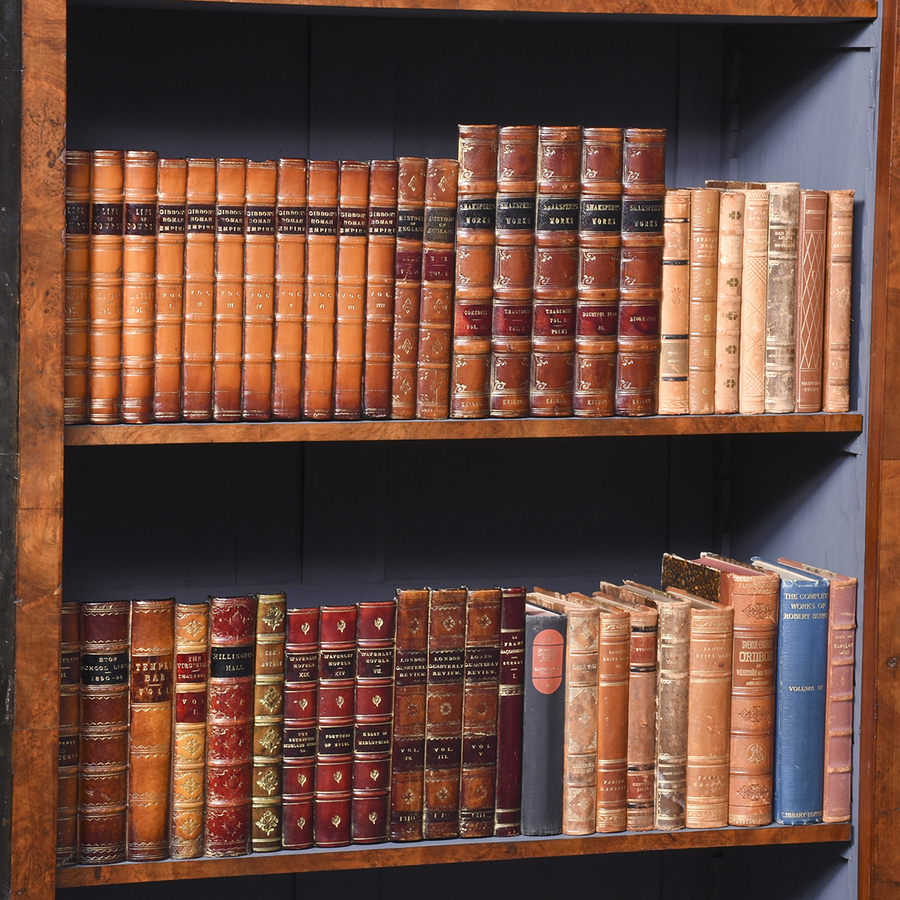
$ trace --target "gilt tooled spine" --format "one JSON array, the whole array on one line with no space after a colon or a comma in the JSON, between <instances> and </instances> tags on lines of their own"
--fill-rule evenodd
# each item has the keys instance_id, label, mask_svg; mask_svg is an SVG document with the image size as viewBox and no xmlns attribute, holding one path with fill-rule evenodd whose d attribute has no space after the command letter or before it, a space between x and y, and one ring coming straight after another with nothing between
<instances>
[{"instance_id":1,"label":"gilt tooled spine","mask_svg":"<svg viewBox=\"0 0 900 900\"><path fill-rule=\"evenodd\" d=\"M744 415L765 413L765 340L767 277L767 247L769 195L765 188L744 189L745 199L744 232L742 247L741 342L740 349L739 412Z\"/></svg>"},{"instance_id":2,"label":"gilt tooled spine","mask_svg":"<svg viewBox=\"0 0 900 900\"><path fill-rule=\"evenodd\" d=\"M57 866L71 866L77 863L78 783L81 676L80 671L80 610L77 602L63 601L61 608L60 637L60 682L57 817Z\"/></svg>"},{"instance_id":3,"label":"gilt tooled spine","mask_svg":"<svg viewBox=\"0 0 900 900\"><path fill-rule=\"evenodd\" d=\"M690 191L686 189L673 189L666 192L664 200L662 276L660 314L660 342L658 404L658 415L679 415L688 413L688 333L690 257Z\"/></svg>"},{"instance_id":4,"label":"gilt tooled spine","mask_svg":"<svg viewBox=\"0 0 900 900\"><path fill-rule=\"evenodd\" d=\"M732 414L738 411L738 390L740 363L740 317L743 263L742 258L744 219L746 196L742 190L722 190L720 194L718 266L717 273L715 374L715 413L720 414Z\"/></svg>"},{"instance_id":5,"label":"gilt tooled spine","mask_svg":"<svg viewBox=\"0 0 900 900\"><path fill-rule=\"evenodd\" d=\"M719 191L711 188L700 188L691 190L689 335L688 340L688 394L689 414L712 414L715 410L715 355L719 204Z\"/></svg>"},{"instance_id":6,"label":"gilt tooled spine","mask_svg":"<svg viewBox=\"0 0 900 900\"><path fill-rule=\"evenodd\" d=\"M830 190L826 245L825 317L823 352L823 411L831 413L847 412L850 408L849 378L850 368L851 306L854 190Z\"/></svg>"}]
</instances>

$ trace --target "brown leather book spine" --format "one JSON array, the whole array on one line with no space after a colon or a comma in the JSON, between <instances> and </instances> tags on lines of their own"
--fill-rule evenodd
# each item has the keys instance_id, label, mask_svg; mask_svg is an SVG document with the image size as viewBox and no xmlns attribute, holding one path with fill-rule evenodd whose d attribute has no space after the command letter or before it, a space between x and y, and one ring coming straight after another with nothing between
<instances>
[{"instance_id":1,"label":"brown leather book spine","mask_svg":"<svg viewBox=\"0 0 900 900\"><path fill-rule=\"evenodd\" d=\"M663 208L665 192L665 161L666 129L625 129L623 147L623 204L616 398L616 415L629 416L653 415L657 412L659 355L659 313L662 285Z\"/></svg>"},{"instance_id":2,"label":"brown leather book spine","mask_svg":"<svg viewBox=\"0 0 900 900\"><path fill-rule=\"evenodd\" d=\"M251 832L251 794L256 597L252 596L210 597L210 645L208 695L205 827L204 855L212 857L232 857L249 853Z\"/></svg>"},{"instance_id":3,"label":"brown leather book spine","mask_svg":"<svg viewBox=\"0 0 900 900\"><path fill-rule=\"evenodd\" d=\"M89 326L89 282L91 215L91 154L87 151L67 150L65 188L66 208L65 259L65 304L64 417L66 424L79 424L88 422L88 404Z\"/></svg>"},{"instance_id":4,"label":"brown leather book spine","mask_svg":"<svg viewBox=\"0 0 900 900\"><path fill-rule=\"evenodd\" d=\"M271 852L282 849L282 784L285 660L285 644L287 601L285 593L257 594L254 696L253 752L251 800L251 852Z\"/></svg>"},{"instance_id":5,"label":"brown leather book spine","mask_svg":"<svg viewBox=\"0 0 900 900\"><path fill-rule=\"evenodd\" d=\"M185 240L187 163L185 159L161 158L158 167L156 268L153 376L153 417L155 421L165 422L178 421L181 416L181 380L184 297L184 248Z\"/></svg>"},{"instance_id":6,"label":"brown leather book spine","mask_svg":"<svg viewBox=\"0 0 900 900\"><path fill-rule=\"evenodd\" d=\"M688 402L690 415L707 415L715 412L715 359L719 210L719 191L711 188L691 189L689 330L688 345Z\"/></svg>"},{"instance_id":7,"label":"brown leather book spine","mask_svg":"<svg viewBox=\"0 0 900 900\"><path fill-rule=\"evenodd\" d=\"M275 263L272 414L275 419L300 419L302 410L301 399L301 384L303 341L303 315L305 290L307 230L306 215L307 160L294 158L281 158L277 164L276 206Z\"/></svg>"},{"instance_id":8,"label":"brown leather book spine","mask_svg":"<svg viewBox=\"0 0 900 900\"><path fill-rule=\"evenodd\" d=\"M276 161L248 161L246 165L245 203L246 207L244 252L243 343L241 409L243 420L264 421L271 419L274 323L275 253L275 198L277 174Z\"/></svg>"},{"instance_id":9,"label":"brown leather book spine","mask_svg":"<svg viewBox=\"0 0 900 900\"><path fill-rule=\"evenodd\" d=\"M854 190L834 190L829 192L829 207L826 237L826 264L825 309L823 348L823 412L840 413L850 411L849 379L850 373L851 309Z\"/></svg>"},{"instance_id":10,"label":"brown leather book spine","mask_svg":"<svg viewBox=\"0 0 900 900\"><path fill-rule=\"evenodd\" d=\"M195 859L203 855L204 807L206 772L206 734L209 664L209 602L198 603L176 603L174 613L175 654L174 679L174 711L171 816L169 847L172 859Z\"/></svg>"},{"instance_id":11,"label":"brown leather book spine","mask_svg":"<svg viewBox=\"0 0 900 900\"><path fill-rule=\"evenodd\" d=\"M210 158L189 158L187 176L184 266L184 316L182 342L182 417L189 421L204 421L212 418L212 373L215 285L215 206L216 162Z\"/></svg>"},{"instance_id":12,"label":"brown leather book spine","mask_svg":"<svg viewBox=\"0 0 900 900\"><path fill-rule=\"evenodd\" d=\"M390 826L390 785L396 621L396 599L385 601L364 601L359 604L357 627L357 650L353 747L351 838L353 843L371 844L389 841Z\"/></svg>"},{"instance_id":13,"label":"brown leather book spine","mask_svg":"<svg viewBox=\"0 0 900 900\"><path fill-rule=\"evenodd\" d=\"M313 826L315 787L316 731L319 623L319 609L315 607L288 610L285 653L283 768L282 772L283 808L282 846L286 849L302 849L314 846Z\"/></svg>"},{"instance_id":14,"label":"brown leather book spine","mask_svg":"<svg viewBox=\"0 0 900 900\"><path fill-rule=\"evenodd\" d=\"M241 415L241 395L244 301L244 269L246 160L242 158L216 159L215 287L213 349L212 412L215 421L237 421Z\"/></svg>"},{"instance_id":15,"label":"brown leather book spine","mask_svg":"<svg viewBox=\"0 0 900 900\"><path fill-rule=\"evenodd\" d=\"M426 172L425 205L416 390L416 417L422 419L443 419L449 416L450 375L454 300L455 238L459 162L454 159L429 159Z\"/></svg>"},{"instance_id":16,"label":"brown leather book spine","mask_svg":"<svg viewBox=\"0 0 900 900\"><path fill-rule=\"evenodd\" d=\"M428 606L430 592L426 589L403 589L396 592L397 610L394 703L391 769L391 816L390 837L395 843L423 839L423 788L424 780L426 683L428 632Z\"/></svg>"},{"instance_id":17,"label":"brown leather book spine","mask_svg":"<svg viewBox=\"0 0 900 900\"><path fill-rule=\"evenodd\" d=\"M581 151L581 129L577 127L540 127L538 148L538 182L535 239L534 301L530 386L530 412L532 416L568 416L573 414L573 386L577 284L579 207Z\"/></svg>"},{"instance_id":18,"label":"brown leather book spine","mask_svg":"<svg viewBox=\"0 0 900 900\"><path fill-rule=\"evenodd\" d=\"M715 413L720 414L732 414L739 411L738 388L740 361L740 323L743 232L744 215L746 196L741 190L727 190L720 191L718 264L717 277L716 310L715 380Z\"/></svg>"},{"instance_id":19,"label":"brown leather book spine","mask_svg":"<svg viewBox=\"0 0 900 900\"><path fill-rule=\"evenodd\" d=\"M494 290L492 314L490 412L494 417L526 417L530 411L529 389L534 288L533 280L537 177L537 150L538 130L536 126L506 126L499 129L497 173L498 183L495 238Z\"/></svg>"},{"instance_id":20,"label":"brown leather book spine","mask_svg":"<svg viewBox=\"0 0 900 900\"><path fill-rule=\"evenodd\" d=\"M158 156L155 151L126 151L124 158L124 188L122 340L122 421L128 424L147 423L153 419L153 367L154 345Z\"/></svg>"},{"instance_id":21,"label":"brown leather book spine","mask_svg":"<svg viewBox=\"0 0 900 900\"><path fill-rule=\"evenodd\" d=\"M366 418L383 419L390 418L393 344L398 187L398 160L371 160L370 165L364 344L363 384L363 414Z\"/></svg>"},{"instance_id":22,"label":"brown leather book spine","mask_svg":"<svg viewBox=\"0 0 900 900\"><path fill-rule=\"evenodd\" d=\"M450 416L457 418L483 418L489 415L492 308L497 192L497 165L498 127L494 125L460 125L458 144L459 173L456 236L455 296L453 317Z\"/></svg>"},{"instance_id":23,"label":"brown leather book spine","mask_svg":"<svg viewBox=\"0 0 900 900\"><path fill-rule=\"evenodd\" d=\"M468 590L466 602L466 611L459 817L459 836L463 838L493 836L496 804L498 717L500 679L500 642L501 590L496 589Z\"/></svg>"},{"instance_id":24,"label":"brown leather book spine","mask_svg":"<svg viewBox=\"0 0 900 900\"><path fill-rule=\"evenodd\" d=\"M127 601L81 603L80 612L81 646L81 720L79 750L78 835L78 865L100 865L126 860L126 840L129 680L130 605Z\"/></svg>"},{"instance_id":25,"label":"brown leather book spine","mask_svg":"<svg viewBox=\"0 0 900 900\"><path fill-rule=\"evenodd\" d=\"M127 857L128 861L155 861L168 858L171 762L172 758L174 635L174 599L133 600L131 615L131 668L128 772Z\"/></svg>"},{"instance_id":26,"label":"brown leather book spine","mask_svg":"<svg viewBox=\"0 0 900 900\"><path fill-rule=\"evenodd\" d=\"M497 745L496 805L493 834L498 837L516 836L521 832L522 747L525 675L525 598L526 590L524 586L501 587L500 636L500 662Z\"/></svg>"},{"instance_id":27,"label":"brown leather book spine","mask_svg":"<svg viewBox=\"0 0 900 900\"><path fill-rule=\"evenodd\" d=\"M91 224L89 261L89 419L94 424L118 423L121 419L121 353L122 331L122 275L124 216L124 152L96 150L92 152L91 173Z\"/></svg>"},{"instance_id":28,"label":"brown leather book spine","mask_svg":"<svg viewBox=\"0 0 900 900\"><path fill-rule=\"evenodd\" d=\"M742 277L739 397L739 412L744 415L765 413L765 324L767 287L768 191L763 188L744 189L745 198L744 233L742 249Z\"/></svg>"},{"instance_id":29,"label":"brown leather book spine","mask_svg":"<svg viewBox=\"0 0 900 900\"><path fill-rule=\"evenodd\" d=\"M398 162L398 213L395 264L395 288L392 363L391 418L410 419L416 416L416 384L421 297L422 261L422 246L424 235L424 213L427 160L419 157L399 157Z\"/></svg>"},{"instance_id":30,"label":"brown leather book spine","mask_svg":"<svg viewBox=\"0 0 900 900\"><path fill-rule=\"evenodd\" d=\"M333 410L334 418L344 420L360 419L362 411L362 375L363 371L368 217L368 198L369 164L361 161L341 160L339 168L337 263L334 339L334 395Z\"/></svg>"},{"instance_id":31,"label":"brown leather book spine","mask_svg":"<svg viewBox=\"0 0 900 900\"><path fill-rule=\"evenodd\" d=\"M423 812L423 835L426 840L459 837L459 799L465 641L465 616L466 588L432 590L429 600L427 686L425 733L424 797Z\"/></svg>"},{"instance_id":32,"label":"brown leather book spine","mask_svg":"<svg viewBox=\"0 0 900 900\"><path fill-rule=\"evenodd\" d=\"M57 839L56 858L58 867L73 866L77 860L79 737L80 722L79 711L81 687L80 664L80 610L77 602L63 601L61 607L60 634L60 680L57 813Z\"/></svg>"},{"instance_id":33,"label":"brown leather book spine","mask_svg":"<svg viewBox=\"0 0 900 900\"><path fill-rule=\"evenodd\" d=\"M615 408L616 341L621 240L622 180L622 130L617 128L584 128L582 132L582 150L579 237L578 288L576 311L573 405L575 416L593 417L614 415Z\"/></svg>"}]
</instances>

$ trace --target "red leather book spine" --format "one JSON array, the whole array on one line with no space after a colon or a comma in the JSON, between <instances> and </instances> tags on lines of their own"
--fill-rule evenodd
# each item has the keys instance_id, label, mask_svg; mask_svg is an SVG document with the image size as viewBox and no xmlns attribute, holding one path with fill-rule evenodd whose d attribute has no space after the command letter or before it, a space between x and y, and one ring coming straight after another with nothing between
<instances>
[{"instance_id":1,"label":"red leather book spine","mask_svg":"<svg viewBox=\"0 0 900 900\"><path fill-rule=\"evenodd\" d=\"M87 151L66 150L65 311L64 410L65 424L79 424L88 422L89 312L89 280L91 213L90 206L91 178L91 154Z\"/></svg>"},{"instance_id":2,"label":"red leather book spine","mask_svg":"<svg viewBox=\"0 0 900 900\"><path fill-rule=\"evenodd\" d=\"M305 159L283 158L278 161L276 203L273 374L272 416L276 419L299 419L301 415L301 386L307 231L306 215L307 163Z\"/></svg>"},{"instance_id":3,"label":"red leather book spine","mask_svg":"<svg viewBox=\"0 0 900 900\"><path fill-rule=\"evenodd\" d=\"M302 849L314 846L313 824L315 788L316 732L319 628L319 608L289 609L288 615L285 650L283 769L282 773L283 807L282 846L286 849Z\"/></svg>"},{"instance_id":4,"label":"red leather book spine","mask_svg":"<svg viewBox=\"0 0 900 900\"><path fill-rule=\"evenodd\" d=\"M81 686L80 663L80 610L77 602L63 600L61 610L60 637L60 683L57 810L57 843L56 858L58 867L75 865L77 861L79 732L80 725L79 712Z\"/></svg>"},{"instance_id":5,"label":"red leather book spine","mask_svg":"<svg viewBox=\"0 0 900 900\"><path fill-rule=\"evenodd\" d=\"M577 283L579 202L581 150L581 129L577 127L541 127L539 134L537 213L535 239L534 308L530 386L530 411L532 416L568 416L573 414L573 385Z\"/></svg>"},{"instance_id":6,"label":"red leather book spine","mask_svg":"<svg viewBox=\"0 0 900 900\"><path fill-rule=\"evenodd\" d=\"M363 392L363 413L366 418L382 419L390 417L391 408L391 394L398 190L398 162L394 160L371 160L370 165L364 344Z\"/></svg>"},{"instance_id":7,"label":"red leather book spine","mask_svg":"<svg viewBox=\"0 0 900 900\"><path fill-rule=\"evenodd\" d=\"M391 418L410 419L416 416L416 387L422 276L422 245L424 234L425 185L427 161L419 157L399 157L398 162L398 210L395 264L395 288L392 363Z\"/></svg>"},{"instance_id":8,"label":"red leather book spine","mask_svg":"<svg viewBox=\"0 0 900 900\"><path fill-rule=\"evenodd\" d=\"M251 820L251 792L256 598L252 596L210 597L210 643L208 696L205 832L204 850L205 856L224 857L243 855L250 852Z\"/></svg>"},{"instance_id":9,"label":"red leather book spine","mask_svg":"<svg viewBox=\"0 0 900 900\"><path fill-rule=\"evenodd\" d=\"M317 693L316 766L314 836L316 847L346 846L351 842L352 773L354 710L354 687L356 664L356 632L358 611L356 606L325 606L320 612L319 649L319 675Z\"/></svg>"},{"instance_id":10,"label":"red leather book spine","mask_svg":"<svg viewBox=\"0 0 900 900\"><path fill-rule=\"evenodd\" d=\"M450 415L457 418L481 418L489 415L493 277L496 215L498 129L496 125L460 125L458 145L459 176L456 230L455 293L452 335L452 353Z\"/></svg>"},{"instance_id":11,"label":"red leather book spine","mask_svg":"<svg viewBox=\"0 0 900 900\"><path fill-rule=\"evenodd\" d=\"M390 812L390 786L396 618L396 600L368 601L359 603L357 629L357 652L353 749L351 838L354 843L379 843L389 840Z\"/></svg>"},{"instance_id":12,"label":"red leather book spine","mask_svg":"<svg viewBox=\"0 0 900 900\"><path fill-rule=\"evenodd\" d=\"M126 853L127 773L128 747L130 605L127 601L81 603L80 613L81 643L81 723L79 749L78 865L99 865L123 861Z\"/></svg>"},{"instance_id":13,"label":"red leather book spine","mask_svg":"<svg viewBox=\"0 0 900 900\"><path fill-rule=\"evenodd\" d=\"M534 289L534 253L537 177L537 142L538 130L536 126L508 126L500 129L498 137L497 192L493 304L492 313L490 410L492 417L523 417L529 414L529 385Z\"/></svg>"}]
</instances>

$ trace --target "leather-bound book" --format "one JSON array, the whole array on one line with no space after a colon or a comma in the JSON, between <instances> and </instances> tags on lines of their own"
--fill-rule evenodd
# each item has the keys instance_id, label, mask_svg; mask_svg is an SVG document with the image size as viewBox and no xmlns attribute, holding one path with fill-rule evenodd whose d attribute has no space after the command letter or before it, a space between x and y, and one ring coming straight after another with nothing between
<instances>
[{"instance_id":1,"label":"leather-bound book","mask_svg":"<svg viewBox=\"0 0 900 900\"><path fill-rule=\"evenodd\" d=\"M301 385L306 257L306 200L307 160L295 158L280 158L277 165L276 202L275 267L272 416L276 419L299 419L301 415Z\"/></svg>"},{"instance_id":2,"label":"leather-bound book","mask_svg":"<svg viewBox=\"0 0 900 900\"><path fill-rule=\"evenodd\" d=\"M493 836L496 804L497 739L500 669L500 623L502 594L499 588L468 590L466 601L465 650L462 725L462 756L460 777L459 826L460 838Z\"/></svg>"},{"instance_id":3,"label":"leather-bound book","mask_svg":"<svg viewBox=\"0 0 900 900\"><path fill-rule=\"evenodd\" d=\"M314 837L316 847L347 846L351 841L352 774L356 652L357 606L325 606L320 609L317 708Z\"/></svg>"},{"instance_id":4,"label":"leather-bound book","mask_svg":"<svg viewBox=\"0 0 900 900\"><path fill-rule=\"evenodd\" d=\"M333 411L334 338L337 280L338 200L339 164L334 160L309 160L307 166L307 250L306 291L304 299L304 345L301 384L303 417L311 419L330 419Z\"/></svg>"},{"instance_id":5,"label":"leather-bound book","mask_svg":"<svg viewBox=\"0 0 900 900\"><path fill-rule=\"evenodd\" d=\"M626 416L654 415L657 411L659 356L659 313L662 285L663 207L665 192L665 159L666 129L628 129L624 130L623 155L623 199L616 399L616 414Z\"/></svg>"},{"instance_id":6,"label":"leather-bound book","mask_svg":"<svg viewBox=\"0 0 900 900\"><path fill-rule=\"evenodd\" d=\"M65 188L66 208L65 257L65 337L64 376L64 419L66 424L80 424L88 421L89 311L89 286L91 207L91 155L89 151L67 150Z\"/></svg>"},{"instance_id":7,"label":"leather-bound book","mask_svg":"<svg viewBox=\"0 0 900 900\"><path fill-rule=\"evenodd\" d=\"M128 861L154 861L169 858L169 825L173 722L174 613L175 600L133 600L131 614L131 668L128 772L127 857Z\"/></svg>"},{"instance_id":8,"label":"leather-bound book","mask_svg":"<svg viewBox=\"0 0 900 900\"><path fill-rule=\"evenodd\" d=\"M830 413L848 412L850 408L849 379L850 373L850 347L854 190L831 190L829 194L829 206L826 236L826 262L825 309L823 348L823 411Z\"/></svg>"},{"instance_id":9,"label":"leather-bound book","mask_svg":"<svg viewBox=\"0 0 900 900\"><path fill-rule=\"evenodd\" d=\"M539 131L537 202L535 238L534 300L530 385L530 415L535 416L570 416L573 411L573 383L575 340L575 314L577 291L581 132L580 127L541 127Z\"/></svg>"},{"instance_id":10,"label":"leather-bound book","mask_svg":"<svg viewBox=\"0 0 900 900\"><path fill-rule=\"evenodd\" d=\"M525 672L522 755L521 833L527 835L554 835L562 832L564 766L564 735L566 684L565 656L567 625L566 614L527 604L525 619Z\"/></svg>"},{"instance_id":11,"label":"leather-bound book","mask_svg":"<svg viewBox=\"0 0 900 900\"><path fill-rule=\"evenodd\" d=\"M253 737L253 706L256 606L256 596L210 597L210 640L207 729L206 791L204 855L212 857L230 857L249 853L251 832L251 788Z\"/></svg>"},{"instance_id":12,"label":"leather-bound book","mask_svg":"<svg viewBox=\"0 0 900 900\"><path fill-rule=\"evenodd\" d=\"M498 132L497 194L491 352L490 414L496 417L523 417L528 415L530 407L529 390L534 287L533 283L537 177L537 126L504 126Z\"/></svg>"},{"instance_id":13,"label":"leather-bound book","mask_svg":"<svg viewBox=\"0 0 900 900\"><path fill-rule=\"evenodd\" d=\"M209 652L209 601L197 603L176 602L174 613L175 655L174 680L174 707L171 817L169 842L170 854L173 859L197 858L203 855L205 784L206 780L206 730L208 700Z\"/></svg>"},{"instance_id":14,"label":"leather-bound book","mask_svg":"<svg viewBox=\"0 0 900 900\"><path fill-rule=\"evenodd\" d=\"M498 837L514 836L520 833L522 766L522 740L525 672L525 598L526 590L524 586L501 587L500 638L500 670L497 741L496 805L493 834Z\"/></svg>"},{"instance_id":15,"label":"leather-bound book","mask_svg":"<svg viewBox=\"0 0 900 900\"><path fill-rule=\"evenodd\" d=\"M81 652L81 690L78 807L78 865L101 865L126 860L126 850L130 613L130 603L126 601L82 602L80 610Z\"/></svg>"},{"instance_id":16,"label":"leather-bound book","mask_svg":"<svg viewBox=\"0 0 900 900\"><path fill-rule=\"evenodd\" d=\"M428 839L454 838L459 836L459 799L466 615L465 610L467 592L465 588L431 590L429 602L427 659L427 679L423 816L423 838Z\"/></svg>"},{"instance_id":17,"label":"leather-bound book","mask_svg":"<svg viewBox=\"0 0 900 900\"><path fill-rule=\"evenodd\" d=\"M391 417L399 419L415 418L416 413L416 388L422 269L422 246L424 234L424 213L427 160L419 157L399 157L398 162L398 212L395 257L395 289L392 349Z\"/></svg>"},{"instance_id":18,"label":"leather-bound book","mask_svg":"<svg viewBox=\"0 0 900 900\"><path fill-rule=\"evenodd\" d=\"M363 373L368 215L369 163L363 161L341 160L339 173L337 281L334 336L335 344L334 379L334 419L360 419L362 411L362 377Z\"/></svg>"},{"instance_id":19,"label":"leather-bound book","mask_svg":"<svg viewBox=\"0 0 900 900\"><path fill-rule=\"evenodd\" d=\"M204 421L212 418L212 374L215 286L215 217L216 161L210 158L189 158L187 175L184 268L184 315L182 347L182 417L189 421Z\"/></svg>"},{"instance_id":20,"label":"leather-bound book","mask_svg":"<svg viewBox=\"0 0 900 900\"><path fill-rule=\"evenodd\" d=\"M91 225L89 250L89 420L95 424L118 423L121 419L121 351L122 329L122 275L124 216L124 151L93 150L91 165Z\"/></svg>"},{"instance_id":21,"label":"leather-bound book","mask_svg":"<svg viewBox=\"0 0 900 900\"><path fill-rule=\"evenodd\" d=\"M453 347L450 401L450 416L457 418L481 418L489 416L492 312L497 191L498 127L494 125L460 125L458 145L459 170L456 239L455 293L452 335Z\"/></svg>"},{"instance_id":22,"label":"leather-bound book","mask_svg":"<svg viewBox=\"0 0 900 900\"><path fill-rule=\"evenodd\" d=\"M158 154L154 151L126 151L124 159L124 188L122 342L122 421L129 424L151 422L153 417L153 380L157 211Z\"/></svg>"},{"instance_id":23,"label":"leather-bound book","mask_svg":"<svg viewBox=\"0 0 900 900\"><path fill-rule=\"evenodd\" d=\"M215 285L212 400L213 419L217 421L235 421L241 418L241 398L244 302L244 253L246 222L245 205L246 177L246 160L242 158L221 158L216 161Z\"/></svg>"},{"instance_id":24,"label":"leather-bound book","mask_svg":"<svg viewBox=\"0 0 900 900\"><path fill-rule=\"evenodd\" d=\"M80 664L80 611L78 603L73 601L63 601L61 607L60 634L60 675L57 816L57 839L56 858L58 867L75 865L77 861L79 738L80 719L79 714L81 685Z\"/></svg>"},{"instance_id":25,"label":"leather-bound book","mask_svg":"<svg viewBox=\"0 0 900 900\"><path fill-rule=\"evenodd\" d=\"M581 186L579 230L579 257L575 331L574 412L576 416L612 416L615 411L616 338L619 292L619 275L621 240L622 182L622 130L618 128L583 128L582 136Z\"/></svg>"},{"instance_id":26,"label":"leather-bound book","mask_svg":"<svg viewBox=\"0 0 900 900\"><path fill-rule=\"evenodd\" d=\"M744 231L742 249L739 402L738 410L742 415L765 413L765 328L766 318L769 194L763 185L745 189Z\"/></svg>"},{"instance_id":27,"label":"leather-bound book","mask_svg":"<svg viewBox=\"0 0 900 900\"><path fill-rule=\"evenodd\" d=\"M689 272L690 281L688 347L688 410L690 414L712 414L715 410L715 381L716 313L719 212L719 191L712 188L691 189L690 253Z\"/></svg>"},{"instance_id":28,"label":"leather-bound book","mask_svg":"<svg viewBox=\"0 0 900 900\"><path fill-rule=\"evenodd\" d=\"M423 804L426 709L429 589L397 589L397 611L394 704L391 773L391 816L390 839L396 842L421 840L423 836Z\"/></svg>"},{"instance_id":29,"label":"leather-bound book","mask_svg":"<svg viewBox=\"0 0 900 900\"><path fill-rule=\"evenodd\" d=\"M664 201L662 273L660 316L660 342L658 415L679 415L688 413L687 381L688 377L688 326L690 282L690 192L687 188L666 190Z\"/></svg>"},{"instance_id":30,"label":"leather-bound book","mask_svg":"<svg viewBox=\"0 0 900 900\"><path fill-rule=\"evenodd\" d=\"M286 849L303 849L314 845L313 826L315 787L316 727L318 665L319 607L289 609L288 614L285 650L283 785L283 817L282 846Z\"/></svg>"},{"instance_id":31,"label":"leather-bound book","mask_svg":"<svg viewBox=\"0 0 900 900\"><path fill-rule=\"evenodd\" d=\"M740 324L743 233L746 196L741 190L724 189L720 191L719 202L718 261L716 299L715 388L715 413L720 414L732 414L738 412L738 389L740 362Z\"/></svg>"},{"instance_id":32,"label":"leather-bound book","mask_svg":"<svg viewBox=\"0 0 900 900\"><path fill-rule=\"evenodd\" d=\"M253 754L251 800L251 852L270 852L282 849L282 783L285 659L285 642L287 601L285 593L257 594L254 696Z\"/></svg>"},{"instance_id":33,"label":"leather-bound book","mask_svg":"<svg viewBox=\"0 0 900 900\"><path fill-rule=\"evenodd\" d=\"M449 417L450 374L454 299L455 237L459 163L456 159L431 159L427 163L425 191L425 214L423 239L416 388L416 417L422 419L441 419Z\"/></svg>"},{"instance_id":34,"label":"leather-bound book","mask_svg":"<svg viewBox=\"0 0 900 900\"><path fill-rule=\"evenodd\" d=\"M353 750L351 839L353 843L379 843L389 841L390 823L390 784L396 620L396 599L384 601L364 601L359 604L357 626L357 648Z\"/></svg>"},{"instance_id":35,"label":"leather-bound book","mask_svg":"<svg viewBox=\"0 0 900 900\"><path fill-rule=\"evenodd\" d=\"M271 419L274 325L275 249L275 200L277 169L275 160L261 161L248 160L246 165L245 208L243 340L241 411L244 420L263 421Z\"/></svg>"},{"instance_id":36,"label":"leather-bound book","mask_svg":"<svg viewBox=\"0 0 900 900\"><path fill-rule=\"evenodd\" d=\"M181 416L181 381L184 296L184 248L185 240L187 163L185 159L161 158L158 167L156 269L153 380L153 417L155 421L165 422L178 421Z\"/></svg>"},{"instance_id":37,"label":"leather-bound book","mask_svg":"<svg viewBox=\"0 0 900 900\"><path fill-rule=\"evenodd\" d=\"M383 419L390 417L392 372L397 222L398 184L398 160L372 160L370 163L364 345L363 390L363 414L366 418Z\"/></svg>"}]
</instances>

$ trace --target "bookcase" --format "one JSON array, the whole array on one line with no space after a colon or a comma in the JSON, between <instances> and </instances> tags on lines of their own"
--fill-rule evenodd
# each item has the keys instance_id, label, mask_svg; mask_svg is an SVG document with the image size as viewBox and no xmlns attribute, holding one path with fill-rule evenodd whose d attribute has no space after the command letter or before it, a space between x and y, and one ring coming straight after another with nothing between
<instances>
[{"instance_id":1,"label":"bookcase","mask_svg":"<svg viewBox=\"0 0 900 900\"><path fill-rule=\"evenodd\" d=\"M810 0L794 5L764 0L522 0L391 0L378 4L221 3L210 0L3 0L4 33L23 36L3 47L0 159L4 272L0 443L0 511L4 689L2 875L6 893L22 898L141 897L152 891L263 891L284 898L303 892L457 895L475 886L502 898L539 896L570 882L643 897L889 897L900 874L896 709L900 708L896 649L900 420L893 407L900 371L893 359L900 272L892 244L900 214L891 168L898 156L895 0ZM664 126L669 132L668 186L693 186L708 178L795 180L808 187L856 190L851 411L845 415L679 417L638 419L62 426L63 147L156 149L165 156L332 157L455 156L458 122ZM293 604L344 602L388 597L397 586L515 583L589 592L601 579L657 582L662 551L693 554L706 548L733 556L787 555L860 576L861 588L854 823L846 825L422 843L59 870L54 855L59 616L61 598L197 597L283 588Z\"/></svg>"}]
</instances>

